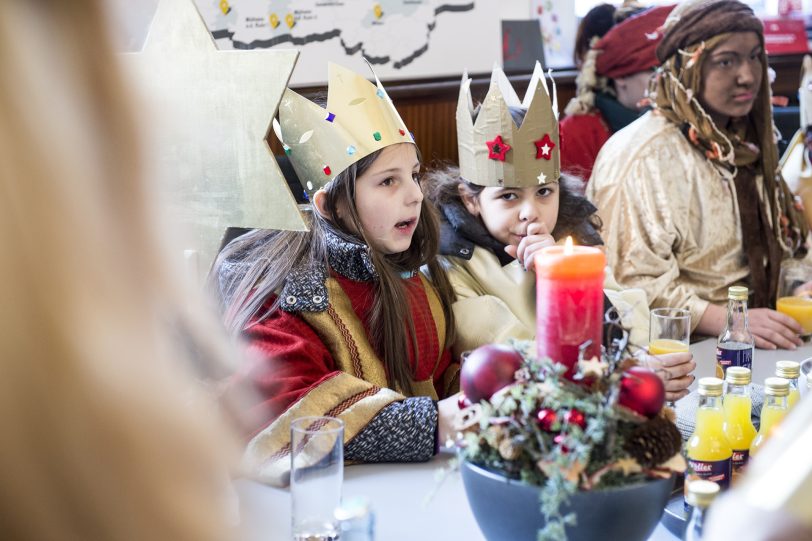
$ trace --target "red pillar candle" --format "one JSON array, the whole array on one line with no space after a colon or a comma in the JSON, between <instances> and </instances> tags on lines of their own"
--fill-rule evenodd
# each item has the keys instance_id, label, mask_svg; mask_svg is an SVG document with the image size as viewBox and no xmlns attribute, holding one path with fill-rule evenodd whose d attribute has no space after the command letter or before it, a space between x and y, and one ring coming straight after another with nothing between
<instances>
[{"instance_id":1,"label":"red pillar candle","mask_svg":"<svg viewBox=\"0 0 812 541\"><path fill-rule=\"evenodd\" d=\"M585 357L600 356L603 315L603 285L606 257L600 249L592 247L573 246L569 237L565 246L555 246L544 248L535 258L537 281L537 349L539 358L547 357L568 367L566 377L571 377L578 359L580 346L588 340L593 341L585 352Z\"/></svg>"}]
</instances>

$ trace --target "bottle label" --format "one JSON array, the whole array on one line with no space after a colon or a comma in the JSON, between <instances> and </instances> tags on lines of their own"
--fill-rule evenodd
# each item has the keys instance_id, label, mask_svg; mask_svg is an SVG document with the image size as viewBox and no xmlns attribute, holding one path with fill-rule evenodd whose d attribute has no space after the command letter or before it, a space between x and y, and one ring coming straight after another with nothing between
<instances>
[{"instance_id":1,"label":"bottle label","mask_svg":"<svg viewBox=\"0 0 812 541\"><path fill-rule=\"evenodd\" d=\"M685 474L685 488L686 494L688 485L692 480L703 479L715 482L719 485L720 491L724 491L729 487L732 475L732 457L727 459L716 461L705 461L688 459L688 469ZM690 512L691 507L685 500L684 506L685 512Z\"/></svg>"},{"instance_id":2,"label":"bottle label","mask_svg":"<svg viewBox=\"0 0 812 541\"><path fill-rule=\"evenodd\" d=\"M738 450L734 449L732 457L732 476L731 483L734 484L738 481L739 476L743 474L749 458L749 449Z\"/></svg>"},{"instance_id":3,"label":"bottle label","mask_svg":"<svg viewBox=\"0 0 812 541\"><path fill-rule=\"evenodd\" d=\"M726 348L717 346L716 353L717 364L722 368L723 374L726 373L727 368L731 366L737 366L752 369L752 358L753 350L751 346L745 344L745 347L738 349Z\"/></svg>"}]
</instances>

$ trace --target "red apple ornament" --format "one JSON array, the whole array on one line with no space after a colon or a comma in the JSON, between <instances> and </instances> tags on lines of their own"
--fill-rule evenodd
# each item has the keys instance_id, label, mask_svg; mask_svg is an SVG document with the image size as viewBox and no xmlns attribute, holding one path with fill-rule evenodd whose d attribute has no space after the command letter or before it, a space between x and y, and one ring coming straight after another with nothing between
<instances>
[{"instance_id":1,"label":"red apple ornament","mask_svg":"<svg viewBox=\"0 0 812 541\"><path fill-rule=\"evenodd\" d=\"M665 401L665 385L653 370L637 366L629 369L622 375L619 400L619 404L628 408L635 412L652 419L661 411Z\"/></svg>"},{"instance_id":2,"label":"red apple ornament","mask_svg":"<svg viewBox=\"0 0 812 541\"><path fill-rule=\"evenodd\" d=\"M558 417L555 411L548 408L538 410L536 417L539 428L547 432L551 432L557 421Z\"/></svg>"},{"instance_id":3,"label":"red apple ornament","mask_svg":"<svg viewBox=\"0 0 812 541\"><path fill-rule=\"evenodd\" d=\"M462 391L471 403L477 403L481 400L490 398L494 393L515 381L514 373L521 367L522 357L515 349L504 345L488 344L471 351L463 363L460 374L460 380Z\"/></svg>"},{"instance_id":4,"label":"red apple ornament","mask_svg":"<svg viewBox=\"0 0 812 541\"><path fill-rule=\"evenodd\" d=\"M583 431L586 426L586 420L584 414L578 410L574 409L567 412L564 417L565 422L569 424L579 426Z\"/></svg>"}]
</instances>

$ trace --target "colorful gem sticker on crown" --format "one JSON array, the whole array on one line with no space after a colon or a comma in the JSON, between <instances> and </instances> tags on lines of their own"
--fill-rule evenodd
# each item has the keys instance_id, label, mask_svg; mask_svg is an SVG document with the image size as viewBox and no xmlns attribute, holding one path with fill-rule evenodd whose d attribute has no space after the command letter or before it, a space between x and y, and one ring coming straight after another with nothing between
<instances>
[{"instance_id":1,"label":"colorful gem sticker on crown","mask_svg":"<svg viewBox=\"0 0 812 541\"><path fill-rule=\"evenodd\" d=\"M552 151L556 146L548 134L544 134L543 138L534 142L536 149L536 159L541 159L550 160L552 157Z\"/></svg>"},{"instance_id":2,"label":"colorful gem sticker on crown","mask_svg":"<svg viewBox=\"0 0 812 541\"><path fill-rule=\"evenodd\" d=\"M329 176L331 173L331 168L327 165L325 165L323 169L324 174Z\"/></svg>"},{"instance_id":3,"label":"colorful gem sticker on crown","mask_svg":"<svg viewBox=\"0 0 812 541\"><path fill-rule=\"evenodd\" d=\"M349 156L351 156L355 154L357 150L355 146L351 145L349 145L346 151Z\"/></svg>"},{"instance_id":4,"label":"colorful gem sticker on crown","mask_svg":"<svg viewBox=\"0 0 812 541\"><path fill-rule=\"evenodd\" d=\"M333 122L335 119L335 114L328 112L326 117L325 120L329 122Z\"/></svg>"},{"instance_id":5,"label":"colorful gem sticker on crown","mask_svg":"<svg viewBox=\"0 0 812 541\"><path fill-rule=\"evenodd\" d=\"M382 137L380 132L377 131L373 133L373 137L375 141L381 141L381 139Z\"/></svg>"},{"instance_id":6,"label":"colorful gem sticker on crown","mask_svg":"<svg viewBox=\"0 0 812 541\"><path fill-rule=\"evenodd\" d=\"M497 135L493 141L485 141L489 151L488 156L489 159L504 161L506 160L506 153L511 150L511 146L504 142L501 135Z\"/></svg>"}]
</instances>

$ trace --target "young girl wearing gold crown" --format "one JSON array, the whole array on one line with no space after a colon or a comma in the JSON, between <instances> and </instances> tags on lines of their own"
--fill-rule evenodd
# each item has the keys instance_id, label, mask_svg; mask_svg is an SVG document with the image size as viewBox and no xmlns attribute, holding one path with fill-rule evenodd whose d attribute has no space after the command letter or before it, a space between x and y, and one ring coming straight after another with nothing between
<instances>
[{"instance_id":1,"label":"young girl wearing gold crown","mask_svg":"<svg viewBox=\"0 0 812 541\"><path fill-rule=\"evenodd\" d=\"M489 90L483 103L475 110L470 93L470 78L463 79L457 111L457 125L460 167L431 172L425 179L428 196L441 210L441 248L457 298L453 308L457 329L456 352L472 349L485 343L505 341L509 338L534 339L536 332L536 280L532 259L540 250L570 236L579 244L602 245L596 208L578 193L578 180L560 173L560 140L555 96L551 99L541 67L537 64L525 97L521 103L503 72L497 68L493 72ZM645 293L638 289L620 290L607 270L604 288L607 299L619 314L623 326L629 330L632 343L643 344L647 342L649 310ZM673 401L685 395L695 366L690 354L681 353L648 358L649 364L661 366L669 376L666 386L668 398Z\"/></svg>"},{"instance_id":2,"label":"young girl wearing gold crown","mask_svg":"<svg viewBox=\"0 0 812 541\"><path fill-rule=\"evenodd\" d=\"M345 459L353 461L423 461L435 455L437 441L445 441L456 408L456 398L447 398L457 391L459 365L453 362L447 345L453 340L452 288L437 260L438 222L434 210L425 202L419 184L420 159L416 145L379 81L374 84L348 70L330 63L327 105L324 109L288 89L283 96L275 129L312 204L306 215L309 232L256 230L228 244L215 265L227 326L246 341L255 361L240 370L231 385L253 384L258 390L258 401L250 406L257 413L245 454L256 475L271 483L285 484L290 471L290 421L303 416L335 416L345 421ZM419 269L425 265L432 283Z\"/></svg>"}]
</instances>

